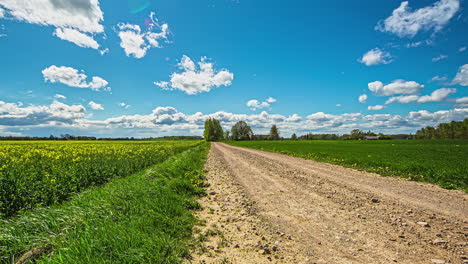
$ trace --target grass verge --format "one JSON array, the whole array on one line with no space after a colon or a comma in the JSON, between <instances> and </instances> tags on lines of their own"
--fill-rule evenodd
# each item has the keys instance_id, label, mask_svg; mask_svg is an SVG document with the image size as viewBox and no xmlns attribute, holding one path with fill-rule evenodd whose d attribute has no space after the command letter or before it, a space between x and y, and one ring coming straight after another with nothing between
<instances>
[{"instance_id":1,"label":"grass verge","mask_svg":"<svg viewBox=\"0 0 468 264\"><path fill-rule=\"evenodd\" d=\"M195 219L190 210L198 208L197 197L204 194L203 167L209 147L209 143L203 143L171 158L143 172L123 178L117 178L102 187L94 187L81 193L62 205L35 209L7 220L0 220L0 263L30 262L41 263L179 263L189 252L189 244Z\"/></svg>"},{"instance_id":2,"label":"grass verge","mask_svg":"<svg viewBox=\"0 0 468 264\"><path fill-rule=\"evenodd\" d=\"M406 178L411 180L432 183L448 189L461 189L468 193L468 164L465 159L468 155L468 140L392 140L372 141L315 140L311 141L251 141L227 142L231 145L269 151L302 158L325 162L376 173L387 176L396 176Z\"/></svg>"}]
</instances>

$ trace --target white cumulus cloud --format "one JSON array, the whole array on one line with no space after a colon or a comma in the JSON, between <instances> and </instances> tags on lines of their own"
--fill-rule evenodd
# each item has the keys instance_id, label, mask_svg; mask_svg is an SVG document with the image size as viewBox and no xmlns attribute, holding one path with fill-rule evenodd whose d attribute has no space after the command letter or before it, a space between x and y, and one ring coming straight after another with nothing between
<instances>
[{"instance_id":1,"label":"white cumulus cloud","mask_svg":"<svg viewBox=\"0 0 468 264\"><path fill-rule=\"evenodd\" d=\"M419 98L419 96L417 95L408 95L406 96L398 96L389 98L385 103L386 104L390 104L394 102L397 102L403 104L407 104L412 102L416 102Z\"/></svg>"},{"instance_id":2,"label":"white cumulus cloud","mask_svg":"<svg viewBox=\"0 0 468 264\"><path fill-rule=\"evenodd\" d=\"M396 80L391 83L386 85L379 81L372 82L368 84L368 89L377 95L384 96L388 96L398 94L414 94L419 92L423 90L424 86L414 81Z\"/></svg>"},{"instance_id":3,"label":"white cumulus cloud","mask_svg":"<svg viewBox=\"0 0 468 264\"><path fill-rule=\"evenodd\" d=\"M60 94L56 94L55 93L54 98L59 99L66 99L66 96Z\"/></svg>"},{"instance_id":4,"label":"white cumulus cloud","mask_svg":"<svg viewBox=\"0 0 468 264\"><path fill-rule=\"evenodd\" d=\"M209 62L207 58L203 57L198 63L198 67L187 55L183 55L181 62L177 66L183 71L179 73L173 73L169 82L166 81L154 82L154 84L166 90L180 90L190 95L211 91L215 87L226 86L230 86L234 78L234 74L227 70L216 71L213 66L213 63Z\"/></svg>"},{"instance_id":5,"label":"white cumulus cloud","mask_svg":"<svg viewBox=\"0 0 468 264\"><path fill-rule=\"evenodd\" d=\"M466 65L461 66L458 71L455 77L452 82L454 84L458 84L464 86L468 86L468 64L464 64Z\"/></svg>"},{"instance_id":6,"label":"white cumulus cloud","mask_svg":"<svg viewBox=\"0 0 468 264\"><path fill-rule=\"evenodd\" d=\"M392 15L384 20L379 22L375 29L383 32L387 32L395 34L400 37L414 37L418 32L434 30L436 32L442 29L458 11L460 7L460 0L439 0L432 5L418 9L413 11L409 6L409 2L404 0L397 9L393 10Z\"/></svg>"},{"instance_id":7,"label":"white cumulus cloud","mask_svg":"<svg viewBox=\"0 0 468 264\"><path fill-rule=\"evenodd\" d=\"M468 95L467 97L463 97L455 99L455 102L459 104L468 104Z\"/></svg>"},{"instance_id":8,"label":"white cumulus cloud","mask_svg":"<svg viewBox=\"0 0 468 264\"><path fill-rule=\"evenodd\" d=\"M451 88L442 88L434 91L429 95L419 96L417 95L399 96L389 98L385 103L386 104L390 104L394 102L397 102L402 104L406 104L414 102L420 103L437 102L445 101L448 97L451 94L455 93L457 89Z\"/></svg>"},{"instance_id":9,"label":"white cumulus cloud","mask_svg":"<svg viewBox=\"0 0 468 264\"><path fill-rule=\"evenodd\" d=\"M0 126L25 126L49 124L53 125L62 124L71 124L76 123L77 120L84 118L86 109L81 105L69 105L56 101L49 105L44 105L40 106L32 105L24 107L20 104L12 103L7 103L0 100Z\"/></svg>"},{"instance_id":10,"label":"white cumulus cloud","mask_svg":"<svg viewBox=\"0 0 468 264\"><path fill-rule=\"evenodd\" d=\"M359 61L367 66L369 66L381 64L387 64L392 62L391 57L391 55L387 52L383 51L378 48L375 48L365 53Z\"/></svg>"},{"instance_id":11,"label":"white cumulus cloud","mask_svg":"<svg viewBox=\"0 0 468 264\"><path fill-rule=\"evenodd\" d=\"M358 99L360 103L366 103L368 98L369 97L365 94L363 94L359 96Z\"/></svg>"},{"instance_id":12,"label":"white cumulus cloud","mask_svg":"<svg viewBox=\"0 0 468 264\"><path fill-rule=\"evenodd\" d=\"M381 110L385 107L381 105L376 105L374 106L368 106L368 110L372 111L376 111Z\"/></svg>"},{"instance_id":13,"label":"white cumulus cloud","mask_svg":"<svg viewBox=\"0 0 468 264\"><path fill-rule=\"evenodd\" d=\"M436 102L440 102L446 100L449 95L456 92L456 89L452 88L442 88L436 90L429 95L421 96L418 100L419 103Z\"/></svg>"},{"instance_id":14,"label":"white cumulus cloud","mask_svg":"<svg viewBox=\"0 0 468 264\"><path fill-rule=\"evenodd\" d=\"M169 30L168 24L159 25L154 17L154 13L151 13L152 26L148 30L144 32L142 32L141 26L132 24L125 23L121 23L117 25L118 29L118 34L121 40L120 46L124 49L126 56L132 56L135 58L143 58L146 54L149 49L154 48L161 48L160 40L168 40ZM153 28L157 28L160 32L152 32Z\"/></svg>"},{"instance_id":15,"label":"white cumulus cloud","mask_svg":"<svg viewBox=\"0 0 468 264\"><path fill-rule=\"evenodd\" d=\"M88 76L83 73L84 72L78 70L71 67L62 66L58 67L53 65L41 71L46 82L47 81L54 83L61 83L71 87L84 88L88 88L96 91L101 90L110 91L110 87L108 87L108 82L102 78L97 76L93 76L90 82L87 81Z\"/></svg>"},{"instance_id":16,"label":"white cumulus cloud","mask_svg":"<svg viewBox=\"0 0 468 264\"><path fill-rule=\"evenodd\" d=\"M100 23L104 21L104 16L99 4L99 0L0 0L0 8L4 8L5 12L15 19L32 24L36 24L46 26L52 26L56 28L55 35L62 39L73 42L81 47L95 48L97 43L92 37L83 33L95 34L104 32L104 26Z\"/></svg>"},{"instance_id":17,"label":"white cumulus cloud","mask_svg":"<svg viewBox=\"0 0 468 264\"><path fill-rule=\"evenodd\" d=\"M77 30L69 28L57 28L53 34L63 40L66 40L75 44L81 47L96 49L99 49L99 45L97 41L94 40L94 38Z\"/></svg>"},{"instance_id":18,"label":"white cumulus cloud","mask_svg":"<svg viewBox=\"0 0 468 264\"><path fill-rule=\"evenodd\" d=\"M261 102L257 100L249 100L246 104L246 106L250 108L253 112L254 111L258 109L268 108L272 105L270 104L276 102L276 99L269 97L269 98L262 102Z\"/></svg>"},{"instance_id":19,"label":"white cumulus cloud","mask_svg":"<svg viewBox=\"0 0 468 264\"><path fill-rule=\"evenodd\" d=\"M104 107L100 104L93 102L95 101L91 101L87 104L92 108L90 109L97 110L104 110Z\"/></svg>"}]
</instances>

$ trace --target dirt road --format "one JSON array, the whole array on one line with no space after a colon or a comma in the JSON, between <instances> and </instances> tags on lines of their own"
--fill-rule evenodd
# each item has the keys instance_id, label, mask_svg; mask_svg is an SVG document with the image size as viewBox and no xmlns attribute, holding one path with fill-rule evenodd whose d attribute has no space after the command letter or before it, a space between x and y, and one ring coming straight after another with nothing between
<instances>
[{"instance_id":1,"label":"dirt road","mask_svg":"<svg viewBox=\"0 0 468 264\"><path fill-rule=\"evenodd\" d=\"M384 177L374 174L322 163L266 152L235 147L220 143L213 143L206 166L208 171L207 180L211 185L208 189L209 196L200 200L204 210L197 215L208 223L197 232L204 235L204 242L193 255L191 263L467 263L468 227L468 195L460 191L448 191L432 185L413 182L397 178Z\"/></svg>"}]
</instances>

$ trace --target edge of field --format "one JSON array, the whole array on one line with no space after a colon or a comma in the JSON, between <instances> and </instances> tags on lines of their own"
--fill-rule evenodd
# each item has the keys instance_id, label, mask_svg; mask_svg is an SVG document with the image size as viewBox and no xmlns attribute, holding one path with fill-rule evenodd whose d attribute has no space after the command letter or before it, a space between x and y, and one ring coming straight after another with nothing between
<instances>
[{"instance_id":1,"label":"edge of field","mask_svg":"<svg viewBox=\"0 0 468 264\"><path fill-rule=\"evenodd\" d=\"M353 162L352 164L344 160L339 161L331 159L326 159L318 157L319 156L304 155L290 151L281 150L277 149L270 149L262 147L251 146L247 146L243 144L235 144L235 142L249 142L247 141L228 141L223 143L225 143L232 146L253 149L257 150L285 155L303 159L332 164L344 167L378 174L382 176L386 176L403 178L409 180L419 182L423 182L436 185L441 187L445 189L452 189L461 190L468 194L468 187L461 186L450 184L446 182L442 181L435 181L434 179L421 177L414 177L415 175L406 174L402 171L396 170L389 171L381 170L374 166L366 166L365 164L357 163Z\"/></svg>"},{"instance_id":2,"label":"edge of field","mask_svg":"<svg viewBox=\"0 0 468 264\"><path fill-rule=\"evenodd\" d=\"M204 172L203 168L209 149L209 143L205 142L138 173L122 178L115 178L103 186L91 188L75 196L71 200L56 206L37 208L9 219L0 220L0 263L132 263L170 263L179 262L188 256L192 234L193 225L199 221L193 215L192 210L200 207L196 199L205 195Z\"/></svg>"}]
</instances>

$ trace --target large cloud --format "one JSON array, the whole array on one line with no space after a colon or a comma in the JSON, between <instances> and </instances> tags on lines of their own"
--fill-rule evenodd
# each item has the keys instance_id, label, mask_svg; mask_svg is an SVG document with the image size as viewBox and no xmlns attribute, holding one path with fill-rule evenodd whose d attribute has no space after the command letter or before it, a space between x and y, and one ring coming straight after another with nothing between
<instances>
[{"instance_id":1,"label":"large cloud","mask_svg":"<svg viewBox=\"0 0 468 264\"><path fill-rule=\"evenodd\" d=\"M168 24L159 25L154 17L154 13L151 13L151 19L152 23L149 27L147 31L143 32L140 26L132 24L125 23L121 23L117 25L118 29L118 34L121 40L120 46L124 49L126 56L132 56L135 58L142 58L146 55L147 51L151 48L161 48L160 40L167 40L169 32ZM153 28L157 29L161 32L152 32Z\"/></svg>"},{"instance_id":2,"label":"large cloud","mask_svg":"<svg viewBox=\"0 0 468 264\"><path fill-rule=\"evenodd\" d=\"M413 94L418 93L423 90L424 86L414 81L397 80L386 85L379 81L372 82L368 84L368 89L377 95L384 96L388 96L398 94Z\"/></svg>"},{"instance_id":3,"label":"large cloud","mask_svg":"<svg viewBox=\"0 0 468 264\"><path fill-rule=\"evenodd\" d=\"M445 101L448 97L451 94L455 93L457 89L451 88L441 88L434 91L429 95L420 96L416 95L400 96L392 97L387 100L385 104L389 104L395 102L400 102L398 103L406 104L414 102L423 103L434 102L438 102Z\"/></svg>"},{"instance_id":4,"label":"large cloud","mask_svg":"<svg viewBox=\"0 0 468 264\"><path fill-rule=\"evenodd\" d=\"M218 71L214 70L213 63L209 62L207 58L203 57L199 63L198 61L198 66L187 56L184 54L181 61L178 65L182 72L172 74L170 82L164 81L153 83L156 85L167 90L181 90L188 94L192 95L205 92L208 92L215 87L226 86L230 86L234 78L234 74L227 70L222 70Z\"/></svg>"},{"instance_id":5,"label":"large cloud","mask_svg":"<svg viewBox=\"0 0 468 264\"><path fill-rule=\"evenodd\" d=\"M18 20L33 24L56 27L55 35L61 38L74 43L82 47L87 47L97 49L99 46L90 39L94 38L88 34L104 33L104 28L101 23L104 19L104 15L100 8L98 0L0 0L0 6L4 8L7 14Z\"/></svg>"},{"instance_id":6,"label":"large cloud","mask_svg":"<svg viewBox=\"0 0 468 264\"><path fill-rule=\"evenodd\" d=\"M100 120L91 120L87 117L85 108L80 105L68 105L55 101L51 104L42 106L36 105L25 106L15 103L0 102L0 131L5 134L12 134L24 131L48 136L53 131L60 133L70 133L76 135L89 135L118 137L123 136L146 137L166 135L179 135L184 134L201 135L203 131L204 121L209 118L219 119L224 129L230 129L236 122L244 120L251 126L256 134L267 134L273 123L278 126L282 135L287 136L293 133L303 134L308 133L347 133L356 128L378 132L391 133L414 133L416 129L429 125L436 125L442 122L449 122L453 120L462 120L468 117L468 107L461 107L456 109L431 112L425 110L411 112L406 115L377 114L364 116L360 113L332 114L321 112L311 114L304 118L296 114L288 116L273 114L264 111L257 114L238 114L221 111L205 114L199 112L191 114L182 113L172 106L157 107L148 114L119 116ZM460 99L459 103L464 103L466 99Z\"/></svg>"},{"instance_id":7,"label":"large cloud","mask_svg":"<svg viewBox=\"0 0 468 264\"><path fill-rule=\"evenodd\" d=\"M403 1L397 9L393 10L392 15L384 20L379 22L375 29L384 32L389 32L395 34L400 37L414 37L419 32L433 30L436 32L442 29L458 11L460 7L460 0L440 0L429 6L412 11L408 1Z\"/></svg>"},{"instance_id":8,"label":"large cloud","mask_svg":"<svg viewBox=\"0 0 468 264\"><path fill-rule=\"evenodd\" d=\"M464 64L466 65L462 65L459 69L458 72L453 80L454 85L455 84L458 84L464 86L468 86L468 64Z\"/></svg>"},{"instance_id":9,"label":"large cloud","mask_svg":"<svg viewBox=\"0 0 468 264\"><path fill-rule=\"evenodd\" d=\"M74 123L79 119L84 118L86 109L80 105L69 105L56 101L47 106L28 106L24 107L20 104L12 103L7 103L0 100L0 125L7 126L20 126L43 125L51 124L49 125L70 124Z\"/></svg>"},{"instance_id":10,"label":"large cloud","mask_svg":"<svg viewBox=\"0 0 468 264\"><path fill-rule=\"evenodd\" d=\"M392 62L391 57L391 55L387 52L383 51L378 48L376 48L369 51L362 56L363 57L359 59L359 61L367 66L369 66L381 64L387 64Z\"/></svg>"},{"instance_id":11,"label":"large cloud","mask_svg":"<svg viewBox=\"0 0 468 264\"><path fill-rule=\"evenodd\" d=\"M102 78L97 76L93 76L90 82L87 82L87 75L81 72L76 69L70 67L62 66L58 67L53 65L41 71L46 82L47 81L50 81L51 83L55 83L59 82L72 87L83 88L88 88L96 91L103 90L110 91L110 87L108 87L108 82Z\"/></svg>"}]
</instances>

